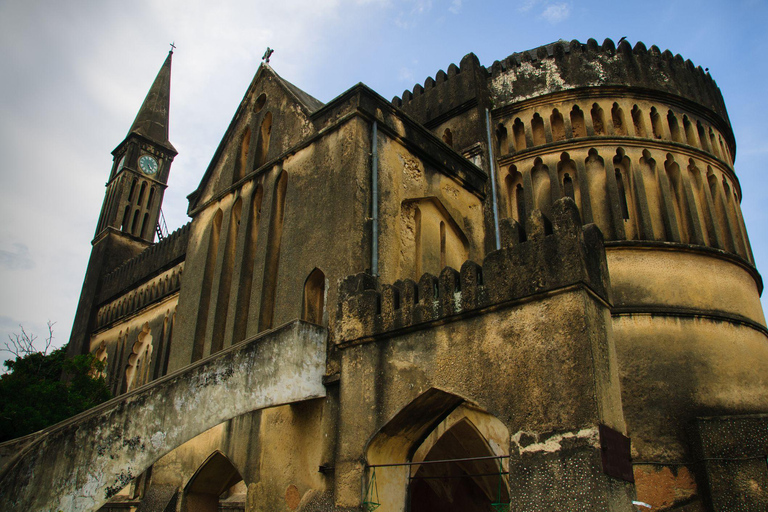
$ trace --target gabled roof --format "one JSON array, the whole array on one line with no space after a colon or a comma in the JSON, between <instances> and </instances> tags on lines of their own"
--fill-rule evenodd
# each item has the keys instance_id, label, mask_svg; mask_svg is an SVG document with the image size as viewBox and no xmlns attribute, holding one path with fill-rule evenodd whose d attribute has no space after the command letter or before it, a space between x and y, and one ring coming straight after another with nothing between
<instances>
[{"instance_id":1,"label":"gabled roof","mask_svg":"<svg viewBox=\"0 0 768 512\"><path fill-rule=\"evenodd\" d=\"M269 69L283 86L305 107L308 113L312 113L323 107L325 104L281 77L267 64L262 65Z\"/></svg>"},{"instance_id":2,"label":"gabled roof","mask_svg":"<svg viewBox=\"0 0 768 512\"><path fill-rule=\"evenodd\" d=\"M275 82L281 85L289 97L293 98L302 109L307 117L324 106L325 104L281 77L266 63L262 63L256 73L216 150L196 190L188 195L189 204L188 211L193 210L199 197L209 180L221 155L232 135L246 105L246 101L253 90L262 79L263 75L270 75L275 78Z\"/></svg>"},{"instance_id":3,"label":"gabled roof","mask_svg":"<svg viewBox=\"0 0 768 512\"><path fill-rule=\"evenodd\" d=\"M172 52L171 50L159 71L127 135L137 134L149 140L176 152L169 140L169 118L170 84Z\"/></svg>"}]
</instances>

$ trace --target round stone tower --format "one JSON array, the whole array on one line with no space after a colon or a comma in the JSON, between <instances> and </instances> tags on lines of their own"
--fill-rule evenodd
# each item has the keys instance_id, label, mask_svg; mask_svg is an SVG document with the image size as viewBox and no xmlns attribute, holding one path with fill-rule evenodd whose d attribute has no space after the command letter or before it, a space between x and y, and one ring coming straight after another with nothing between
<instances>
[{"instance_id":1,"label":"round stone tower","mask_svg":"<svg viewBox=\"0 0 768 512\"><path fill-rule=\"evenodd\" d=\"M742 193L734 168L735 141L721 93L708 73L677 55L638 43L632 48L625 40L616 47L610 39L600 45L592 38L586 43L561 41L496 62L491 69L489 91L497 143L499 216L522 220L533 208L547 213L555 199L566 195L575 199L585 223L596 223L604 233L613 292L613 328L618 352L624 412L632 441L638 496L657 503L696 501L703 472L694 433L697 417L765 412L768 408L768 333L760 301L762 282L756 269L740 208Z\"/></svg>"}]
</instances>

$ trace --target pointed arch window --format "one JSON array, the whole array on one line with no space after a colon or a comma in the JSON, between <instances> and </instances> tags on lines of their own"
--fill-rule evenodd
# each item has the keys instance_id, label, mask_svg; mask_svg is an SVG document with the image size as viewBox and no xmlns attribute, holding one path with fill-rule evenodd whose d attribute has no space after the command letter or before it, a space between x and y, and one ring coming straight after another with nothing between
<instances>
[{"instance_id":1,"label":"pointed arch window","mask_svg":"<svg viewBox=\"0 0 768 512\"><path fill-rule=\"evenodd\" d=\"M324 325L325 301L325 275L320 269L316 268L309 274L306 280L304 286L302 313L301 317L303 321L320 325Z\"/></svg>"}]
</instances>

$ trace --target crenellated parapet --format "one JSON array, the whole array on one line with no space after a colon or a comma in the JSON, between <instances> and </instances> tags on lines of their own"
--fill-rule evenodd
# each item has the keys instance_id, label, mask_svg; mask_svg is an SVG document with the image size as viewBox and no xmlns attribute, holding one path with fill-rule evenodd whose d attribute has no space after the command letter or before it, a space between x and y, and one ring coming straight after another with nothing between
<instances>
[{"instance_id":1,"label":"crenellated parapet","mask_svg":"<svg viewBox=\"0 0 768 512\"><path fill-rule=\"evenodd\" d=\"M334 336L336 344L344 344L379 335L456 319L469 314L479 314L484 310L573 286L585 286L604 301L610 303L610 287L602 235L595 225L583 226L576 204L568 197L555 202L548 219L537 209L527 219L524 227L512 219L504 220L502 230L503 248L486 255L482 265L467 260L459 271L446 266L438 276L423 274L418 283L412 280L398 280L393 285L379 283L378 279L365 273L350 276L341 282L339 290L340 303Z\"/></svg>"},{"instance_id":2,"label":"crenellated parapet","mask_svg":"<svg viewBox=\"0 0 768 512\"><path fill-rule=\"evenodd\" d=\"M191 223L188 223L176 230L163 240L149 247L137 256L126 262L104 277L98 302L102 303L121 292L140 283L183 260L185 255L189 236Z\"/></svg>"},{"instance_id":3,"label":"crenellated parapet","mask_svg":"<svg viewBox=\"0 0 768 512\"><path fill-rule=\"evenodd\" d=\"M709 73L678 54L674 55L668 50L663 52L655 45L649 49L640 41L633 47L626 41L622 41L617 47L611 39L606 39L601 46L592 38L585 44L575 40L570 42L560 41L528 51L513 54L501 61L495 61L491 68L491 91L497 107L507 104L563 90L612 85L660 91L691 100L717 113L728 126L730 125L722 94Z\"/></svg>"},{"instance_id":4,"label":"crenellated parapet","mask_svg":"<svg viewBox=\"0 0 768 512\"><path fill-rule=\"evenodd\" d=\"M418 120L423 123L427 122L475 100L480 91L485 86L488 73L485 67L481 65L478 59L473 53L469 53L461 59L459 66L452 64L448 67L447 72L440 70L435 77L428 77L423 85L417 84L410 90L405 90L401 97L394 97L391 102L396 106L401 108Z\"/></svg>"}]
</instances>

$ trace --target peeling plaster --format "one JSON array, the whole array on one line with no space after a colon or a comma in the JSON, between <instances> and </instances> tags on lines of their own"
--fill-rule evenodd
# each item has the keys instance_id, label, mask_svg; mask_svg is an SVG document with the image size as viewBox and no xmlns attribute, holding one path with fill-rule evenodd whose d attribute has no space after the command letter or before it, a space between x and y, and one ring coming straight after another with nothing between
<instances>
[{"instance_id":1,"label":"peeling plaster","mask_svg":"<svg viewBox=\"0 0 768 512\"><path fill-rule=\"evenodd\" d=\"M594 427L580 430L576 432L568 432L556 434L543 441L534 442L524 446L520 444L523 436L536 439L540 439L540 433L521 431L514 434L511 439L512 443L517 445L520 453L542 453L540 452L554 453L563 449L562 442L566 440L578 439L587 441L588 444L594 447L600 447L598 428Z\"/></svg>"}]
</instances>

